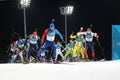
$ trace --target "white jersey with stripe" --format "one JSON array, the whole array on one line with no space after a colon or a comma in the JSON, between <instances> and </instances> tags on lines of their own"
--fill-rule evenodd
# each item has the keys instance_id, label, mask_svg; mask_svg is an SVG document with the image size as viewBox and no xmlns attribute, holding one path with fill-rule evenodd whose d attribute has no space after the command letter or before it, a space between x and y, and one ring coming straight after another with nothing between
<instances>
[{"instance_id":1,"label":"white jersey with stripe","mask_svg":"<svg viewBox=\"0 0 120 80\"><path fill-rule=\"evenodd\" d=\"M79 33L85 35L85 38L87 42L92 42L93 40L94 34L96 33L91 32L89 33L85 32L81 32Z\"/></svg>"},{"instance_id":2,"label":"white jersey with stripe","mask_svg":"<svg viewBox=\"0 0 120 80\"><path fill-rule=\"evenodd\" d=\"M33 44L37 44L37 42L39 38L40 37L36 36L34 37L32 34L30 38L30 43Z\"/></svg>"}]
</instances>

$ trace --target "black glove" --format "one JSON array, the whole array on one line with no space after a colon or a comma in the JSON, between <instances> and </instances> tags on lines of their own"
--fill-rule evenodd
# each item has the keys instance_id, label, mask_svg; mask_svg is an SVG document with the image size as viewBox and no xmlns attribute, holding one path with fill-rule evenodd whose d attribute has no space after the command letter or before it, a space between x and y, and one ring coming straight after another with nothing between
<instances>
[{"instance_id":1,"label":"black glove","mask_svg":"<svg viewBox=\"0 0 120 80\"><path fill-rule=\"evenodd\" d=\"M65 43L65 41L63 40L60 42Z\"/></svg>"}]
</instances>

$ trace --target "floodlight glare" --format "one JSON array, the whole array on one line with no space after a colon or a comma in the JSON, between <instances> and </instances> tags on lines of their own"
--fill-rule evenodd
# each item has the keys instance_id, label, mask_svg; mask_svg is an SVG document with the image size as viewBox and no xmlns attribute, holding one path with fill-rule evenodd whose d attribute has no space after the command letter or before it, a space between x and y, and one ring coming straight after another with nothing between
<instances>
[{"instance_id":1,"label":"floodlight glare","mask_svg":"<svg viewBox=\"0 0 120 80\"><path fill-rule=\"evenodd\" d=\"M22 7L29 7L30 5L31 0L20 0L20 3Z\"/></svg>"},{"instance_id":2,"label":"floodlight glare","mask_svg":"<svg viewBox=\"0 0 120 80\"><path fill-rule=\"evenodd\" d=\"M63 6L65 7L60 7L60 13L63 15L68 15L72 14L73 10L73 6Z\"/></svg>"},{"instance_id":3,"label":"floodlight glare","mask_svg":"<svg viewBox=\"0 0 120 80\"><path fill-rule=\"evenodd\" d=\"M72 14L73 10L73 6L67 6L66 9L67 9L66 14Z\"/></svg>"}]
</instances>

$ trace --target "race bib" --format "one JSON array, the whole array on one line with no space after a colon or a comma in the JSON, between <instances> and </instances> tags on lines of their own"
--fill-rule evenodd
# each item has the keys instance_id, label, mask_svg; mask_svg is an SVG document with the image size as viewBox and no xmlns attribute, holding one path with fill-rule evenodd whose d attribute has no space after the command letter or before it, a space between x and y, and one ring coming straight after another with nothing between
<instances>
[{"instance_id":1,"label":"race bib","mask_svg":"<svg viewBox=\"0 0 120 80\"><path fill-rule=\"evenodd\" d=\"M54 41L55 36L48 36L47 34L47 40L50 41Z\"/></svg>"},{"instance_id":2,"label":"race bib","mask_svg":"<svg viewBox=\"0 0 120 80\"><path fill-rule=\"evenodd\" d=\"M32 44L36 44L38 42L36 41L30 40L31 45Z\"/></svg>"},{"instance_id":3,"label":"race bib","mask_svg":"<svg viewBox=\"0 0 120 80\"><path fill-rule=\"evenodd\" d=\"M56 52L61 52L61 49L56 49Z\"/></svg>"},{"instance_id":4,"label":"race bib","mask_svg":"<svg viewBox=\"0 0 120 80\"><path fill-rule=\"evenodd\" d=\"M22 44L17 46L20 48L24 47L24 44Z\"/></svg>"},{"instance_id":5,"label":"race bib","mask_svg":"<svg viewBox=\"0 0 120 80\"><path fill-rule=\"evenodd\" d=\"M73 48L68 48L68 50L73 50Z\"/></svg>"},{"instance_id":6,"label":"race bib","mask_svg":"<svg viewBox=\"0 0 120 80\"><path fill-rule=\"evenodd\" d=\"M86 34L86 41L91 42L93 39L93 33L88 33L90 34Z\"/></svg>"},{"instance_id":7,"label":"race bib","mask_svg":"<svg viewBox=\"0 0 120 80\"><path fill-rule=\"evenodd\" d=\"M86 41L91 42L93 39L94 38L86 38Z\"/></svg>"},{"instance_id":8,"label":"race bib","mask_svg":"<svg viewBox=\"0 0 120 80\"><path fill-rule=\"evenodd\" d=\"M76 45L82 45L82 42L76 42Z\"/></svg>"}]
</instances>

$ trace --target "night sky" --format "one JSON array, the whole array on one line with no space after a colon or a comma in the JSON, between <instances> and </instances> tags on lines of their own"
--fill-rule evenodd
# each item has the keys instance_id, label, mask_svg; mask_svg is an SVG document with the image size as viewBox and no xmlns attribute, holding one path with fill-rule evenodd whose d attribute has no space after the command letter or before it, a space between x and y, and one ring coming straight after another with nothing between
<instances>
[{"instance_id":1,"label":"night sky","mask_svg":"<svg viewBox=\"0 0 120 80\"><path fill-rule=\"evenodd\" d=\"M49 24L53 18L56 20L55 23L56 28L64 35L64 16L60 14L59 7L68 4L68 5L72 5L74 6L74 10L73 14L68 16L68 37L74 31L75 33L80 30L78 29L82 26L84 29L84 30L92 24L93 25L92 28L93 32L97 32L98 33L100 38L99 38L102 48L104 51L105 57L107 60L111 60L111 51L112 47L111 38L111 26L115 24L120 24L120 1L118 0L31 0L31 6L26 10L27 26L27 34L31 34L34 30L36 27L38 31L38 35L41 36L43 32L47 27L48 29ZM12 29L15 28L15 29L22 37L24 34L23 13L23 10L18 8L18 0L8 0L2 1L0 0L0 42L0 62L5 62L6 56L6 52L8 44L9 45L12 33ZM101 53L96 41L96 54L101 57Z\"/></svg>"}]
</instances>

